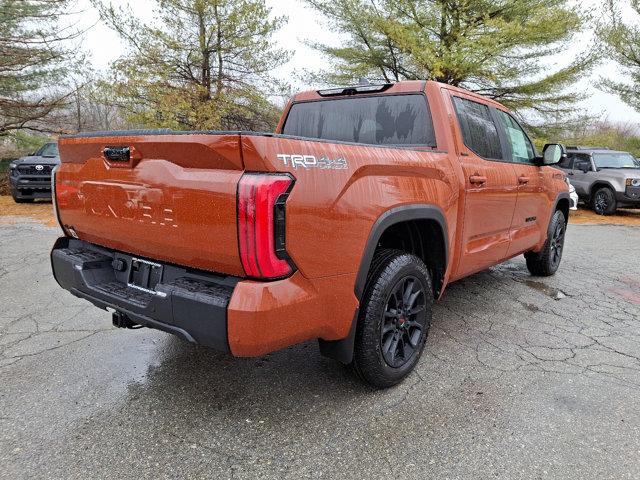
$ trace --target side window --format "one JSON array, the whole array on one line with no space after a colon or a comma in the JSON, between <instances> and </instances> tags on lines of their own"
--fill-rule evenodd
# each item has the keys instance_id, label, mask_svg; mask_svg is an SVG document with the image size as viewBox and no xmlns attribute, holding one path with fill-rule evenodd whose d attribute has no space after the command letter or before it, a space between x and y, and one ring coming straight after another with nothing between
<instances>
[{"instance_id":1,"label":"side window","mask_svg":"<svg viewBox=\"0 0 640 480\"><path fill-rule=\"evenodd\" d=\"M458 97L453 97L453 101L456 112L462 133L465 145L478 155L487 159L502 160L503 156L497 128L493 121L488 107L480 103Z\"/></svg>"},{"instance_id":2,"label":"side window","mask_svg":"<svg viewBox=\"0 0 640 480\"><path fill-rule=\"evenodd\" d=\"M572 169L575 157L576 156L572 154L568 154L566 158L561 161L558 165L559 168L566 169Z\"/></svg>"},{"instance_id":3,"label":"side window","mask_svg":"<svg viewBox=\"0 0 640 480\"><path fill-rule=\"evenodd\" d=\"M576 155L574 164L573 168L576 170L584 170L591 171L592 169L592 165L590 157L586 155Z\"/></svg>"},{"instance_id":4,"label":"side window","mask_svg":"<svg viewBox=\"0 0 640 480\"><path fill-rule=\"evenodd\" d=\"M496 110L500 119L505 131L507 140L511 147L513 163L534 164L533 160L535 157L535 150L530 140L524 131L512 116L500 110Z\"/></svg>"}]
</instances>

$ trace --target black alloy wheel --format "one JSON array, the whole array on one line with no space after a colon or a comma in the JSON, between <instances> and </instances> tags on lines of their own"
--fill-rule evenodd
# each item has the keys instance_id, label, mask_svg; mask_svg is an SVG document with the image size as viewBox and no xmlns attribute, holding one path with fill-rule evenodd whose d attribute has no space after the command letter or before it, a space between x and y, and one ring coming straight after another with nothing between
<instances>
[{"instance_id":1,"label":"black alloy wheel","mask_svg":"<svg viewBox=\"0 0 640 480\"><path fill-rule=\"evenodd\" d=\"M556 210L552 217L548 229L548 235L547 240L540 252L526 252L525 256L527 267L531 274L537 276L550 276L556 273L560 265L562 258L567 228L567 221L561 210Z\"/></svg>"},{"instance_id":2,"label":"black alloy wheel","mask_svg":"<svg viewBox=\"0 0 640 480\"><path fill-rule=\"evenodd\" d=\"M602 215L611 215L615 213L617 209L616 199L614 192L610 188L606 187L602 187L597 190L594 195L592 201L592 207L595 213Z\"/></svg>"},{"instance_id":3,"label":"black alloy wheel","mask_svg":"<svg viewBox=\"0 0 640 480\"><path fill-rule=\"evenodd\" d=\"M608 199L606 194L603 190L599 190L596 194L594 202L594 210L599 214L603 216L608 207Z\"/></svg>"},{"instance_id":4,"label":"black alloy wheel","mask_svg":"<svg viewBox=\"0 0 640 480\"><path fill-rule=\"evenodd\" d=\"M388 365L394 368L400 368L412 359L419 347L427 324L426 315L426 296L421 282L415 276L407 276L397 282L388 298L383 320L381 324L380 335L381 349L384 359Z\"/></svg>"},{"instance_id":5,"label":"black alloy wheel","mask_svg":"<svg viewBox=\"0 0 640 480\"><path fill-rule=\"evenodd\" d=\"M558 222L555 227L555 229L550 239L550 248L551 252L550 259L552 268L556 268L559 266L562 256L564 245L565 240L566 226L564 222Z\"/></svg>"},{"instance_id":6,"label":"black alloy wheel","mask_svg":"<svg viewBox=\"0 0 640 480\"><path fill-rule=\"evenodd\" d=\"M423 261L412 253L391 249L381 249L375 254L361 301L355 335L353 357L350 367L363 380L370 385L379 388L388 388L401 382L417 366L424 349L432 317L432 307L434 299L434 291L430 272Z\"/></svg>"}]
</instances>

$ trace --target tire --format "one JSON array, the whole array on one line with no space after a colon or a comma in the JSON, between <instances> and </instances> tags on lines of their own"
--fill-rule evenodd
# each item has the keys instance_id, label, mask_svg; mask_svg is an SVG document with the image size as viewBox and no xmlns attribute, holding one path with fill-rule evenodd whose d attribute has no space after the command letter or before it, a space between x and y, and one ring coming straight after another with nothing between
<instances>
[{"instance_id":1,"label":"tire","mask_svg":"<svg viewBox=\"0 0 640 480\"><path fill-rule=\"evenodd\" d=\"M374 257L364 293L356 330L353 360L350 367L365 382L377 388L387 388L399 383L414 369L420 358L427 338L432 316L433 292L431 277L426 265L414 255L397 250L382 249Z\"/></svg>"},{"instance_id":2,"label":"tire","mask_svg":"<svg viewBox=\"0 0 640 480\"><path fill-rule=\"evenodd\" d=\"M594 192L591 202L591 206L594 212L600 215L611 215L615 213L617 209L617 204L614 192L608 187L601 187Z\"/></svg>"},{"instance_id":3,"label":"tire","mask_svg":"<svg viewBox=\"0 0 640 480\"><path fill-rule=\"evenodd\" d=\"M548 237L542 250L538 253L530 252L526 253L525 256L527 267L530 273L535 276L551 276L555 274L559 267L561 261L566 233L567 222L563 213L557 209L552 218L548 230Z\"/></svg>"}]
</instances>

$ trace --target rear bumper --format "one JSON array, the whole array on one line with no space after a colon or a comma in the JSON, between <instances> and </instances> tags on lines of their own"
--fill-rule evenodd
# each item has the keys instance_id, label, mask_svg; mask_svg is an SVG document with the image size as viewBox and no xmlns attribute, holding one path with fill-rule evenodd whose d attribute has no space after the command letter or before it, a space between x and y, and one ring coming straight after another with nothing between
<instances>
[{"instance_id":1,"label":"rear bumper","mask_svg":"<svg viewBox=\"0 0 640 480\"><path fill-rule=\"evenodd\" d=\"M63 237L58 239L51 253L53 274L59 284L76 296L87 300L102 309L110 308L125 315L136 324L165 331L176 335L189 342L214 348L228 353L226 312L230 298L239 279L198 272L170 265L163 265L162 279L153 290L143 290L129 283L132 261L131 255L102 248L82 241ZM114 262L122 262L118 268L114 268Z\"/></svg>"},{"instance_id":2,"label":"rear bumper","mask_svg":"<svg viewBox=\"0 0 640 480\"><path fill-rule=\"evenodd\" d=\"M355 274L308 280L297 271L291 278L270 282L251 281L155 262L162 265L162 277L152 291L143 291L129 284L132 255L101 247L79 240L63 237L58 239L51 253L53 274L61 287L103 309L110 308L125 315L136 324L169 332L191 342L242 357L260 356L307 340L318 339L332 341L346 338L350 332L354 313L358 305L354 292ZM120 260L125 266L122 271L115 270L114 262Z\"/></svg>"}]
</instances>

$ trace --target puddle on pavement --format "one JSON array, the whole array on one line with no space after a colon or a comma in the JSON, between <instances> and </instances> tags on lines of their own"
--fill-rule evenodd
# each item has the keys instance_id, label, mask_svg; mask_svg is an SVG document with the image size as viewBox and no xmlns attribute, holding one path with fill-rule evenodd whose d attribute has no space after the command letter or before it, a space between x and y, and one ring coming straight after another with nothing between
<instances>
[{"instance_id":1,"label":"puddle on pavement","mask_svg":"<svg viewBox=\"0 0 640 480\"><path fill-rule=\"evenodd\" d=\"M558 289L545 284L541 282L529 280L525 280L523 283L532 288L541 292L555 300L561 300L567 296L564 292Z\"/></svg>"}]
</instances>

